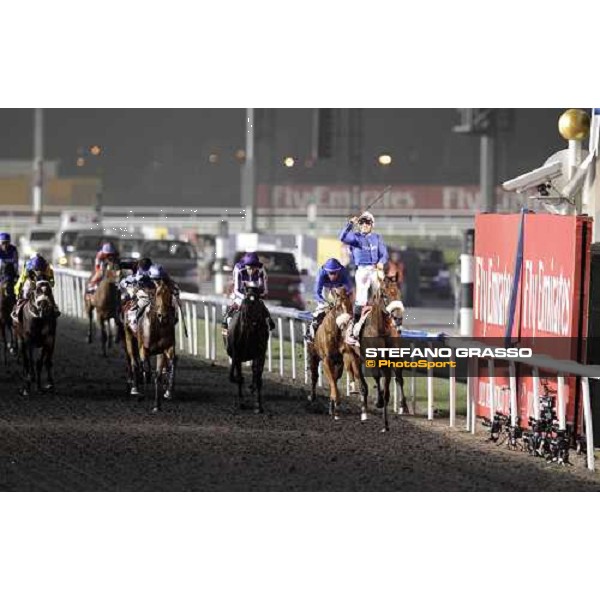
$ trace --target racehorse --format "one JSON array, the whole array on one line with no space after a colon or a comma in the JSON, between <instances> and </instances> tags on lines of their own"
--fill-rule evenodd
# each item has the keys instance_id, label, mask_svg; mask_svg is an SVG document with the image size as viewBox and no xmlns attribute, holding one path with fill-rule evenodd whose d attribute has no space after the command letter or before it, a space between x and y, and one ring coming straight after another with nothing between
<instances>
[{"instance_id":1,"label":"racehorse","mask_svg":"<svg viewBox=\"0 0 600 600\"><path fill-rule=\"evenodd\" d=\"M397 284L397 273L392 276L386 274L373 295L359 338L374 338L372 344L378 347L395 347L392 339L400 336L404 310ZM370 367L371 375L375 380L377 392L377 408L383 408L383 432L389 431L388 408L392 372L391 368ZM367 397L368 389L361 364L359 371L363 400L361 420L367 420ZM404 412L409 413L403 387L403 377L400 369L394 369L393 374L402 396L401 405ZM359 356L360 348L353 346L353 351ZM384 381L382 391L381 382L382 376Z\"/></svg>"},{"instance_id":2,"label":"racehorse","mask_svg":"<svg viewBox=\"0 0 600 600\"><path fill-rule=\"evenodd\" d=\"M238 394L234 401L234 411L240 407L243 399L242 385L243 387L242 362L252 361L252 382L250 392L256 394L254 412L258 414L263 412L262 397L262 377L269 336L266 310L260 299L260 293L257 287L248 283L245 287L245 296L241 303L240 309L234 313L227 331L226 349L231 361L229 377L230 381L238 384Z\"/></svg>"},{"instance_id":3,"label":"racehorse","mask_svg":"<svg viewBox=\"0 0 600 600\"><path fill-rule=\"evenodd\" d=\"M7 366L7 359L9 347L12 348L14 344L13 327L11 314L15 301L14 295L9 293L9 286L12 284L8 281L2 281L0 284L0 332L3 344L4 360L4 365ZM6 330L8 330L10 339L10 344L7 340Z\"/></svg>"},{"instance_id":4,"label":"racehorse","mask_svg":"<svg viewBox=\"0 0 600 600\"><path fill-rule=\"evenodd\" d=\"M334 299L315 335L314 342L309 342L308 347L311 375L311 390L310 401L314 401L316 397L316 386L318 378L319 363L323 362L323 370L330 386L330 403L329 412L335 421L339 419L338 411L339 401L338 381L342 375L344 364L343 352L347 352L343 338L342 330L351 319L352 311L352 302L344 288L336 288L331 291Z\"/></svg>"},{"instance_id":5,"label":"racehorse","mask_svg":"<svg viewBox=\"0 0 600 600\"><path fill-rule=\"evenodd\" d=\"M110 326L110 321L112 318L117 328L117 333L116 342L120 340L122 333L122 325L119 315L120 306L118 288L117 283L119 279L120 271L119 266L113 262L109 262L105 267L102 279L97 288L93 294L86 291L84 298L86 311L88 315L89 326L87 339L90 344L92 341L93 319L93 311L96 310L96 317L101 329L102 356L107 357L107 346L112 348L112 330Z\"/></svg>"},{"instance_id":6,"label":"racehorse","mask_svg":"<svg viewBox=\"0 0 600 600\"><path fill-rule=\"evenodd\" d=\"M52 367L56 335L56 317L51 285L48 281L37 281L28 293L26 301L20 313L19 321L14 325L19 348L19 355L23 362L23 372L25 383L21 393L24 397L30 394L32 380L35 376L38 391L42 392L41 379L42 366L45 366L47 375L47 383L45 390L51 392L54 388L54 383ZM34 352L36 348L42 349L38 358L34 361Z\"/></svg>"},{"instance_id":7,"label":"racehorse","mask_svg":"<svg viewBox=\"0 0 600 600\"><path fill-rule=\"evenodd\" d=\"M152 412L158 412L162 405L162 399L172 399L174 390L176 362L175 345L175 317L172 292L167 284L160 280L155 283L155 290L148 290L148 296L149 302L138 322L137 327L136 339L139 358L147 382L150 378L151 371L150 356L157 356L156 367L154 373L155 399L155 406ZM133 366L133 376L135 382L137 370L135 358L130 357L130 362ZM130 348L135 352L135 345ZM129 346L127 350L129 356Z\"/></svg>"}]
</instances>

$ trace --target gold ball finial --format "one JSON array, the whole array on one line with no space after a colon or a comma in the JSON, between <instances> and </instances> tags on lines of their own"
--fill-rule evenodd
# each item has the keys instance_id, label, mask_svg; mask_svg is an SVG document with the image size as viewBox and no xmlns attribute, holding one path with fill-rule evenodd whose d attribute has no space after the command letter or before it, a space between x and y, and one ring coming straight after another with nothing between
<instances>
[{"instance_id":1,"label":"gold ball finial","mask_svg":"<svg viewBox=\"0 0 600 600\"><path fill-rule=\"evenodd\" d=\"M590 127L590 117L588 113L580 109L567 109L560 117L558 123L558 128L562 137L567 140L582 140L587 137Z\"/></svg>"}]
</instances>

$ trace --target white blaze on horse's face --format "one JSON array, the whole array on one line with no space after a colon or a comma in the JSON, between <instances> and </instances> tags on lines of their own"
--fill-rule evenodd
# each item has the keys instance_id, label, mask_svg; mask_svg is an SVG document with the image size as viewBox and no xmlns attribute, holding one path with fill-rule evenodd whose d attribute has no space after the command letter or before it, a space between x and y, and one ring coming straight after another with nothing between
<instances>
[{"instance_id":1,"label":"white blaze on horse's face","mask_svg":"<svg viewBox=\"0 0 600 600\"><path fill-rule=\"evenodd\" d=\"M386 306L386 311L391 315L396 318L402 317L404 313L405 309L401 300L395 300L391 302Z\"/></svg>"}]
</instances>

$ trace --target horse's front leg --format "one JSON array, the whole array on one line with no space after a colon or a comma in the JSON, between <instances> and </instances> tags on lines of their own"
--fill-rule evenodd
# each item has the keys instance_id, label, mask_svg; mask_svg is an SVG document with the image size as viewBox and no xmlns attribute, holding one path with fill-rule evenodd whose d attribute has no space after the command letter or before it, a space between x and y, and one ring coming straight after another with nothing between
<instances>
[{"instance_id":1,"label":"horse's front leg","mask_svg":"<svg viewBox=\"0 0 600 600\"><path fill-rule=\"evenodd\" d=\"M365 422L368 418L368 385L365 377L362 370L360 362L358 360L354 362L354 368L360 383L360 390L362 403L361 408L361 421Z\"/></svg>"},{"instance_id":2,"label":"horse's front leg","mask_svg":"<svg viewBox=\"0 0 600 600\"><path fill-rule=\"evenodd\" d=\"M46 347L45 365L47 377L46 391L54 391L53 363L54 341Z\"/></svg>"},{"instance_id":3,"label":"horse's front leg","mask_svg":"<svg viewBox=\"0 0 600 600\"><path fill-rule=\"evenodd\" d=\"M266 356L262 355L253 360L252 364L253 378L253 387L256 394L255 413L259 414L264 412L262 404L262 376L264 367L265 357Z\"/></svg>"},{"instance_id":4,"label":"horse's front leg","mask_svg":"<svg viewBox=\"0 0 600 600\"><path fill-rule=\"evenodd\" d=\"M91 344L92 340L93 326L93 307L89 304L87 308L88 316L88 333L87 340L88 344Z\"/></svg>"},{"instance_id":5,"label":"horse's front leg","mask_svg":"<svg viewBox=\"0 0 600 600\"><path fill-rule=\"evenodd\" d=\"M395 378L395 385L396 385L401 397L400 404L400 410L401 414L410 414L403 385L404 381L401 369L397 369L394 374Z\"/></svg>"},{"instance_id":6,"label":"horse's front leg","mask_svg":"<svg viewBox=\"0 0 600 600\"><path fill-rule=\"evenodd\" d=\"M316 352L313 352L309 354L310 358L311 386L311 392L308 399L311 403L315 401L317 396L316 393L316 388L318 380L318 374L320 359Z\"/></svg>"},{"instance_id":7,"label":"horse's front leg","mask_svg":"<svg viewBox=\"0 0 600 600\"><path fill-rule=\"evenodd\" d=\"M339 420L338 407L339 409L339 394L337 386L337 380L335 376L335 366L330 357L326 357L323 361L323 371L328 380L330 389L330 406L329 413L336 421Z\"/></svg>"},{"instance_id":8,"label":"horse's front leg","mask_svg":"<svg viewBox=\"0 0 600 600\"><path fill-rule=\"evenodd\" d=\"M390 391L391 373L386 373L384 376L384 389L383 396L384 394L383 415L383 420L384 424L382 432L386 432L389 431L388 410L389 401L390 397Z\"/></svg>"},{"instance_id":9,"label":"horse's front leg","mask_svg":"<svg viewBox=\"0 0 600 600\"><path fill-rule=\"evenodd\" d=\"M35 374L37 391L40 393L42 392L41 378L42 374L42 369L45 361L46 355L45 357L46 352L45 347L42 347L40 354L38 358L35 362L35 367L36 371Z\"/></svg>"},{"instance_id":10,"label":"horse's front leg","mask_svg":"<svg viewBox=\"0 0 600 600\"><path fill-rule=\"evenodd\" d=\"M154 375L155 399L155 405L152 412L156 413L160 411L162 407L162 386L163 370L165 358L164 354L158 354L156 361L156 369Z\"/></svg>"},{"instance_id":11,"label":"horse's front leg","mask_svg":"<svg viewBox=\"0 0 600 600\"><path fill-rule=\"evenodd\" d=\"M175 347L173 346L168 349L166 353L168 364L168 386L166 391L164 395L165 399L172 399L174 391L175 381L175 377L177 358L175 354Z\"/></svg>"},{"instance_id":12,"label":"horse's front leg","mask_svg":"<svg viewBox=\"0 0 600 600\"><path fill-rule=\"evenodd\" d=\"M381 380L381 375L380 373L374 377L376 385L377 400L376 405L377 408L383 408L384 404L383 393L382 395L381 385L380 378Z\"/></svg>"},{"instance_id":13,"label":"horse's front leg","mask_svg":"<svg viewBox=\"0 0 600 600\"><path fill-rule=\"evenodd\" d=\"M105 358L108 356L107 351L107 341L108 337L106 329L108 322L104 317L99 318L99 323L101 331L101 335L102 353Z\"/></svg>"}]
</instances>

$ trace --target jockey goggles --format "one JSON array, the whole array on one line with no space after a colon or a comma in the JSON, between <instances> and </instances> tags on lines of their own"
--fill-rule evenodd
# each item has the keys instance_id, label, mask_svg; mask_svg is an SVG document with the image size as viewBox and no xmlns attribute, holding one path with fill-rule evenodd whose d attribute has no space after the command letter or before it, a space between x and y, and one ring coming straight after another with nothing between
<instances>
[{"instance_id":1,"label":"jockey goggles","mask_svg":"<svg viewBox=\"0 0 600 600\"><path fill-rule=\"evenodd\" d=\"M366 224L373 225L373 221L371 219L364 217L363 217L359 219L358 224L361 225Z\"/></svg>"}]
</instances>

